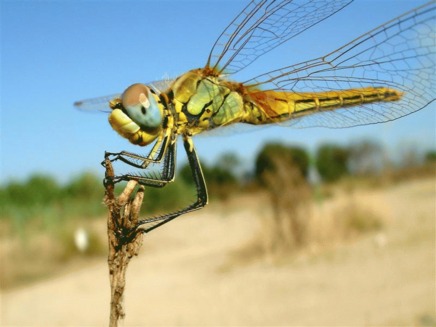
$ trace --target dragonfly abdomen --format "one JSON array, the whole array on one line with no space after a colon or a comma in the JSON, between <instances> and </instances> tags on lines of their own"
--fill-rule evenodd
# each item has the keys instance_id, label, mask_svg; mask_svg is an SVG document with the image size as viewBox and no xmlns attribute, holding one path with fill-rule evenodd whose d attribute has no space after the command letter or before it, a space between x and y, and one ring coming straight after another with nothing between
<instances>
[{"instance_id":1,"label":"dragonfly abdomen","mask_svg":"<svg viewBox=\"0 0 436 327\"><path fill-rule=\"evenodd\" d=\"M381 102L396 101L401 99L403 93L396 90L383 87L365 87L367 88L352 89L322 92L303 92L299 93L279 91L257 91L249 93L249 99L245 104L247 115L245 122L255 124L265 124L283 121L307 115L325 111L330 111L341 108L356 106L377 102Z\"/></svg>"}]
</instances>

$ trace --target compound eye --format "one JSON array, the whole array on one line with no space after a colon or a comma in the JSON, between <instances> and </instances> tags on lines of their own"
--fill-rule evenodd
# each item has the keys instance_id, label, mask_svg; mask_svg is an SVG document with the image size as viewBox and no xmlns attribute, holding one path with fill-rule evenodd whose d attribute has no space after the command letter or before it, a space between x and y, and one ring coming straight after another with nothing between
<instances>
[{"instance_id":1,"label":"compound eye","mask_svg":"<svg viewBox=\"0 0 436 327\"><path fill-rule=\"evenodd\" d=\"M146 85L137 83L132 85L126 89L122 96L122 104L128 116L141 127L148 128L157 128L162 122L162 113L157 103L150 90Z\"/></svg>"}]
</instances>

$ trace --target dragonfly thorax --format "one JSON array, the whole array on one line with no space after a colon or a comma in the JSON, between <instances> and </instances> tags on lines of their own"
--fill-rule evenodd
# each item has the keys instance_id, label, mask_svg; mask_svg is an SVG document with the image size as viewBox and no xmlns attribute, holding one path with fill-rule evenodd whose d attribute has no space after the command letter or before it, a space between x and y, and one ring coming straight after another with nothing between
<instances>
[{"instance_id":1,"label":"dragonfly thorax","mask_svg":"<svg viewBox=\"0 0 436 327\"><path fill-rule=\"evenodd\" d=\"M184 74L177 79L170 88L172 93L171 100L176 117L176 121L179 126L189 128L189 134L192 135L221 126L230 124L241 120L241 114L244 102L243 97L239 91L239 83L232 82L221 78L217 76L209 75L207 71L200 69L195 69Z\"/></svg>"}]
</instances>

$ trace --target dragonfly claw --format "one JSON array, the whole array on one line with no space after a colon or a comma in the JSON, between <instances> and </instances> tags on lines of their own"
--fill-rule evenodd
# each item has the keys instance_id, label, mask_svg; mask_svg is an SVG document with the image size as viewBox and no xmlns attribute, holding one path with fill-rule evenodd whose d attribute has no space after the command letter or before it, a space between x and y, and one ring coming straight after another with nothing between
<instances>
[{"instance_id":1,"label":"dragonfly claw","mask_svg":"<svg viewBox=\"0 0 436 327\"><path fill-rule=\"evenodd\" d=\"M116 176L112 177L106 177L103 179L103 183L104 187L108 186L109 185L113 185L122 181L126 179L123 178L123 176Z\"/></svg>"},{"instance_id":2,"label":"dragonfly claw","mask_svg":"<svg viewBox=\"0 0 436 327\"><path fill-rule=\"evenodd\" d=\"M111 162L113 162L119 159L120 157L120 153L117 153L105 152L105 161L104 159L101 163L101 164L103 167L107 167L106 166L105 162L107 158Z\"/></svg>"},{"instance_id":3,"label":"dragonfly claw","mask_svg":"<svg viewBox=\"0 0 436 327\"><path fill-rule=\"evenodd\" d=\"M112 162L118 160L120 156L120 153L117 153L105 152L105 158L109 157L109 158L110 161ZM111 158L110 158L111 156L113 157Z\"/></svg>"}]
</instances>

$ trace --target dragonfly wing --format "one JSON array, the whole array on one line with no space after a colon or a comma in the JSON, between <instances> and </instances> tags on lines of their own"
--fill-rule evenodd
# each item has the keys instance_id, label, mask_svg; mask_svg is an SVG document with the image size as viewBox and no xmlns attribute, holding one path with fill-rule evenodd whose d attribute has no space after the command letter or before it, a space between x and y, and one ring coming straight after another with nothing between
<instances>
[{"instance_id":1,"label":"dragonfly wing","mask_svg":"<svg viewBox=\"0 0 436 327\"><path fill-rule=\"evenodd\" d=\"M73 105L80 110L87 111L95 111L110 112L112 111L109 105L109 101L115 98L120 98L122 94L118 93L113 95L105 96L77 101ZM175 80L167 78L162 80L153 81L149 83L145 83L151 88L158 93L167 90L173 82Z\"/></svg>"},{"instance_id":2,"label":"dragonfly wing","mask_svg":"<svg viewBox=\"0 0 436 327\"><path fill-rule=\"evenodd\" d=\"M170 88L175 79L167 78L164 79L155 81L148 83L145 84L152 88L158 93L164 92L165 91Z\"/></svg>"},{"instance_id":3,"label":"dragonfly wing","mask_svg":"<svg viewBox=\"0 0 436 327\"><path fill-rule=\"evenodd\" d=\"M283 0L279 1L259 0L252 0L238 16L229 24L216 41L210 53L206 67L209 67L220 73L232 74L244 68L262 55L327 18L343 8L354 0L318 0L314 1L300 0Z\"/></svg>"},{"instance_id":4,"label":"dragonfly wing","mask_svg":"<svg viewBox=\"0 0 436 327\"><path fill-rule=\"evenodd\" d=\"M422 109L434 101L436 92L435 71L436 45L435 30L436 2L432 2L407 13L369 32L331 53L323 57L263 74L244 82L255 87L262 88L300 92L310 92L336 90L354 88L383 86L396 89L405 93L400 101L390 102L380 102L354 107L322 112L296 119L289 122L291 126L302 127L322 126L329 127L348 127L388 121L396 119Z\"/></svg>"},{"instance_id":5,"label":"dragonfly wing","mask_svg":"<svg viewBox=\"0 0 436 327\"><path fill-rule=\"evenodd\" d=\"M105 96L77 101L74 104L75 107L80 110L87 111L93 111L110 112L112 111L110 107L109 106L109 101L113 99L121 96L121 94L112 94L114 95Z\"/></svg>"}]
</instances>

